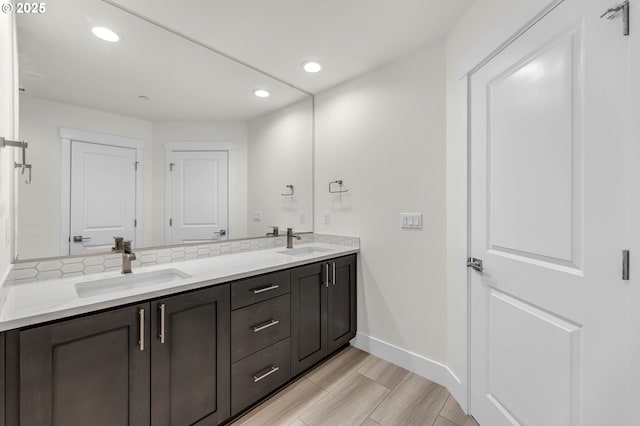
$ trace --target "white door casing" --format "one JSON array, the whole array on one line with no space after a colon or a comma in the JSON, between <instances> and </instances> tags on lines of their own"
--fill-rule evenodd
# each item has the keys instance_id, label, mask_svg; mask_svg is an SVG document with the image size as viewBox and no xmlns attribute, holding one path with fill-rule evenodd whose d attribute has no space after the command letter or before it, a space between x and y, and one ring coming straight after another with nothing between
<instances>
[{"instance_id":1,"label":"white door casing","mask_svg":"<svg viewBox=\"0 0 640 426\"><path fill-rule=\"evenodd\" d=\"M167 151L167 168L168 172L167 189L167 210L168 214L167 243L172 244L192 243L201 241L228 240L228 151Z\"/></svg>"},{"instance_id":2,"label":"white door casing","mask_svg":"<svg viewBox=\"0 0 640 426\"><path fill-rule=\"evenodd\" d=\"M599 0L566 0L470 76L470 162L471 254L484 262L484 272L470 272L470 411L482 425L625 425L627 335L625 335L628 287L621 279L622 236L625 228L625 194L619 186L624 176L624 148L627 141L626 80L616 77L626 72L626 45L619 25L598 18L612 4Z\"/></svg>"},{"instance_id":3,"label":"white door casing","mask_svg":"<svg viewBox=\"0 0 640 426\"><path fill-rule=\"evenodd\" d=\"M115 236L134 241L133 246L135 246L136 192L136 153L134 149L81 142L71 141L71 175L70 254L81 254L109 250L113 245ZM78 236L81 240L75 241Z\"/></svg>"}]
</instances>

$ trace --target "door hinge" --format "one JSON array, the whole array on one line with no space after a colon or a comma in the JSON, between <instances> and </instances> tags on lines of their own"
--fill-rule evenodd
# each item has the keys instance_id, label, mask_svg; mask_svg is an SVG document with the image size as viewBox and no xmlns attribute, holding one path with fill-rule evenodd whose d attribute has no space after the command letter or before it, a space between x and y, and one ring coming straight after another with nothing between
<instances>
[{"instance_id":1,"label":"door hinge","mask_svg":"<svg viewBox=\"0 0 640 426\"><path fill-rule=\"evenodd\" d=\"M630 12L629 13L630 6L629 2L630 1L626 0L611 8L610 8L601 15L600 18L605 18L611 20L615 18L618 14L622 13L623 33L624 36L629 36L630 30L630 18L629 20Z\"/></svg>"},{"instance_id":2,"label":"door hinge","mask_svg":"<svg viewBox=\"0 0 640 426\"><path fill-rule=\"evenodd\" d=\"M622 253L622 280L626 281L630 279L630 271L629 258L630 254L629 250L623 250Z\"/></svg>"},{"instance_id":3,"label":"door hinge","mask_svg":"<svg viewBox=\"0 0 640 426\"><path fill-rule=\"evenodd\" d=\"M172 220L170 217L169 222L169 226L172 226Z\"/></svg>"},{"instance_id":4,"label":"door hinge","mask_svg":"<svg viewBox=\"0 0 640 426\"><path fill-rule=\"evenodd\" d=\"M174 165L175 167L175 163L169 163L169 169L171 173L173 170Z\"/></svg>"},{"instance_id":5,"label":"door hinge","mask_svg":"<svg viewBox=\"0 0 640 426\"><path fill-rule=\"evenodd\" d=\"M134 163L134 170L137 171L138 169L139 162L137 161L135 162Z\"/></svg>"},{"instance_id":6,"label":"door hinge","mask_svg":"<svg viewBox=\"0 0 640 426\"><path fill-rule=\"evenodd\" d=\"M137 219L134 219L134 227L137 227Z\"/></svg>"}]
</instances>

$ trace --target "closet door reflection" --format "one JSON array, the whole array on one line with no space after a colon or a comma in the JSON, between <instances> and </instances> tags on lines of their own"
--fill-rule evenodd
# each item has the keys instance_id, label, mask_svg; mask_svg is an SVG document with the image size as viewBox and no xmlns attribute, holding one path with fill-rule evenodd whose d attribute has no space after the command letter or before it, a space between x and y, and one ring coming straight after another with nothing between
<instances>
[{"instance_id":1,"label":"closet door reflection","mask_svg":"<svg viewBox=\"0 0 640 426\"><path fill-rule=\"evenodd\" d=\"M167 154L169 174L167 186L167 206L169 214L167 237L167 244L177 244L216 240L225 240L229 239L228 230L228 153L224 151L169 151Z\"/></svg>"}]
</instances>

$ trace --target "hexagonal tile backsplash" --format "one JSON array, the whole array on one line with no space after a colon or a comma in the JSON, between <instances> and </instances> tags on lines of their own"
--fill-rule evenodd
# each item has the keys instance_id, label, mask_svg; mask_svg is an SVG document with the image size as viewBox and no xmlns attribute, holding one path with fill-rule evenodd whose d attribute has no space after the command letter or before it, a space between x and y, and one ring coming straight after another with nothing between
<instances>
[{"instance_id":1,"label":"hexagonal tile backsplash","mask_svg":"<svg viewBox=\"0 0 640 426\"><path fill-rule=\"evenodd\" d=\"M112 254L74 257L21 262L14 264L8 276L7 282L11 282L16 284L29 282L121 270L121 254ZM282 247L286 246L286 236L279 236L204 244L164 248L135 250L137 260L132 262L132 267L146 266L201 258L212 257L271 248ZM299 244L316 242L342 245L350 247L360 247L360 241L359 237L353 237L318 234L302 234Z\"/></svg>"}]
</instances>

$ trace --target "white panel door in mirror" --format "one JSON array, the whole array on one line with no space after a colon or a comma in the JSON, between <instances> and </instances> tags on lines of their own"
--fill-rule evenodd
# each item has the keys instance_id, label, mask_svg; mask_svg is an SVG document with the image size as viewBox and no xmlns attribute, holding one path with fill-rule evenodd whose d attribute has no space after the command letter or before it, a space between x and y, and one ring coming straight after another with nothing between
<instances>
[{"instance_id":1,"label":"white panel door in mirror","mask_svg":"<svg viewBox=\"0 0 640 426\"><path fill-rule=\"evenodd\" d=\"M488 84L488 106L489 110L487 126L489 211L488 216L489 249L508 254L576 268L580 268L581 222L581 147L580 74L580 37L577 31L555 39L552 43L512 66Z\"/></svg>"}]
</instances>

